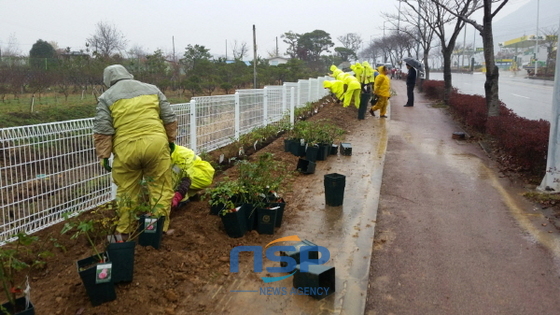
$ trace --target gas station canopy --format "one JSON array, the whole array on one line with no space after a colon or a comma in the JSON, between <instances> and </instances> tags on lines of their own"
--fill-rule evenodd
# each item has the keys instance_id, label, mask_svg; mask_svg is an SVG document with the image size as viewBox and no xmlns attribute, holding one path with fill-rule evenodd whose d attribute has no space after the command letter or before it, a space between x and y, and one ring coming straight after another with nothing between
<instances>
[{"instance_id":1,"label":"gas station canopy","mask_svg":"<svg viewBox=\"0 0 560 315\"><path fill-rule=\"evenodd\" d=\"M525 36L499 43L499 46L503 48L519 48L524 49L535 46L537 39L538 38L534 35L525 35ZM539 36L538 39L540 41L544 41L544 36Z\"/></svg>"}]
</instances>

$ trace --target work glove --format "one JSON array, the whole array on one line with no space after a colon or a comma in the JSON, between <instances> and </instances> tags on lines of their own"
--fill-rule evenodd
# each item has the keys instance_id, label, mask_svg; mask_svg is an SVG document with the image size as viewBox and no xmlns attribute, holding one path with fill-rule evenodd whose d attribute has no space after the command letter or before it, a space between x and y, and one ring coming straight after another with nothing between
<instances>
[{"instance_id":1,"label":"work glove","mask_svg":"<svg viewBox=\"0 0 560 315\"><path fill-rule=\"evenodd\" d=\"M170 154L172 154L174 152L175 148L175 143L171 142L169 142Z\"/></svg>"},{"instance_id":2,"label":"work glove","mask_svg":"<svg viewBox=\"0 0 560 315\"><path fill-rule=\"evenodd\" d=\"M111 168L109 160L108 158L104 158L100 160L101 167L102 166L107 172L111 172L112 170L112 166Z\"/></svg>"},{"instance_id":3,"label":"work glove","mask_svg":"<svg viewBox=\"0 0 560 315\"><path fill-rule=\"evenodd\" d=\"M178 192L175 192L174 196L172 200L171 207L174 208L178 206L178 205L181 201L184 198L182 194Z\"/></svg>"}]
</instances>

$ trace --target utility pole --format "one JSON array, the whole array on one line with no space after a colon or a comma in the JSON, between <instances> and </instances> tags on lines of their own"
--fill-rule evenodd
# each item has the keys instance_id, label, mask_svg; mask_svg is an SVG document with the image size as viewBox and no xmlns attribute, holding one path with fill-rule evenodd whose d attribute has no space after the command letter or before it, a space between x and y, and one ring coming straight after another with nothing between
<instances>
[{"instance_id":1,"label":"utility pole","mask_svg":"<svg viewBox=\"0 0 560 315\"><path fill-rule=\"evenodd\" d=\"M418 35L416 51L416 60L419 60L420 39L421 29L420 25L421 19L420 13L421 7L421 0L418 0L418 23L417 21L418 27Z\"/></svg>"},{"instance_id":2,"label":"utility pole","mask_svg":"<svg viewBox=\"0 0 560 315\"><path fill-rule=\"evenodd\" d=\"M546 173L538 189L543 191L558 192L560 191L560 147L559 143L560 105L560 54L557 54L556 59L555 76L553 94L551 120L549 138L549 143L547 157ZM560 40L558 42L560 45Z\"/></svg>"},{"instance_id":3,"label":"utility pole","mask_svg":"<svg viewBox=\"0 0 560 315\"><path fill-rule=\"evenodd\" d=\"M535 50L534 55L535 55L534 59L535 63L534 70L534 75L536 78L537 72L537 57L538 47L539 21L539 12L540 0L537 0L537 12L536 31L535 46Z\"/></svg>"},{"instance_id":4,"label":"utility pole","mask_svg":"<svg viewBox=\"0 0 560 315\"><path fill-rule=\"evenodd\" d=\"M254 56L253 68L254 84L254 89L257 89L257 55L256 36L256 29L254 24L253 27L253 38Z\"/></svg>"},{"instance_id":5,"label":"utility pole","mask_svg":"<svg viewBox=\"0 0 560 315\"><path fill-rule=\"evenodd\" d=\"M462 69L464 66L464 60L466 49L466 34L467 24L465 24L464 27L465 28L464 33L464 40L463 44L462 59L461 63Z\"/></svg>"}]
</instances>

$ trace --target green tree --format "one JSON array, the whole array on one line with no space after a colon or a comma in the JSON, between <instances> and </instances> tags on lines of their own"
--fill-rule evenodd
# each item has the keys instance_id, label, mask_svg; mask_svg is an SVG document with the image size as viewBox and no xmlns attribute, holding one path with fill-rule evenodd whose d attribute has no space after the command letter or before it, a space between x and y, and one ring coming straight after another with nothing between
<instances>
[{"instance_id":1,"label":"green tree","mask_svg":"<svg viewBox=\"0 0 560 315\"><path fill-rule=\"evenodd\" d=\"M355 60L358 58L357 57L356 53L352 50L347 48L341 47L335 47L334 50L337 56L340 57L341 61L346 61Z\"/></svg>"},{"instance_id":2,"label":"green tree","mask_svg":"<svg viewBox=\"0 0 560 315\"><path fill-rule=\"evenodd\" d=\"M283 38L284 43L288 44L288 49L287 47L286 54L288 54L291 58L295 58L297 57L298 45L299 36L298 34L291 31L285 33L280 37Z\"/></svg>"},{"instance_id":3,"label":"green tree","mask_svg":"<svg viewBox=\"0 0 560 315\"><path fill-rule=\"evenodd\" d=\"M47 42L39 39L32 47L29 53L30 59L30 64L33 68L40 69L48 70L50 68L55 65L56 52L53 46Z\"/></svg>"},{"instance_id":4,"label":"green tree","mask_svg":"<svg viewBox=\"0 0 560 315\"><path fill-rule=\"evenodd\" d=\"M189 44L186 48L186 50L184 54L184 58L179 61L183 66L184 70L187 75L196 68L197 63L198 63L202 60L209 60L213 57L209 52L210 50L205 48L204 46L198 45L193 46Z\"/></svg>"},{"instance_id":5,"label":"green tree","mask_svg":"<svg viewBox=\"0 0 560 315\"><path fill-rule=\"evenodd\" d=\"M303 34L299 36L298 45L298 55L306 57L299 59L311 61L316 61L320 59L320 55L324 52L329 52L330 47L335 46L331 39L330 34L322 30L315 30L312 32Z\"/></svg>"}]
</instances>

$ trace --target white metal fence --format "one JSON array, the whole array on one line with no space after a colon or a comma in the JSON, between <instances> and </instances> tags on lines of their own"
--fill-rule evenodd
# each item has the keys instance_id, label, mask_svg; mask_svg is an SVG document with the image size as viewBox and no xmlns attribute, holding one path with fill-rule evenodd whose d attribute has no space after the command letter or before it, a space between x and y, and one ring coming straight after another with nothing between
<instances>
[{"instance_id":1,"label":"white metal fence","mask_svg":"<svg viewBox=\"0 0 560 315\"><path fill-rule=\"evenodd\" d=\"M64 213L86 211L113 200L111 176L99 164L93 144L93 118L0 129L0 244L10 240L16 233L23 232L32 233L62 221ZM204 151L209 152L224 146L255 128L279 121L286 115L290 115L290 123L294 123L294 108L301 107L307 103L319 100L328 93L322 86L327 77L321 77L316 79L300 80L296 83L286 83L281 86L267 86L263 89L237 90L235 94L203 97L195 97L188 103L171 105L177 115L179 124L177 143L191 148L199 153Z\"/></svg>"}]
</instances>

